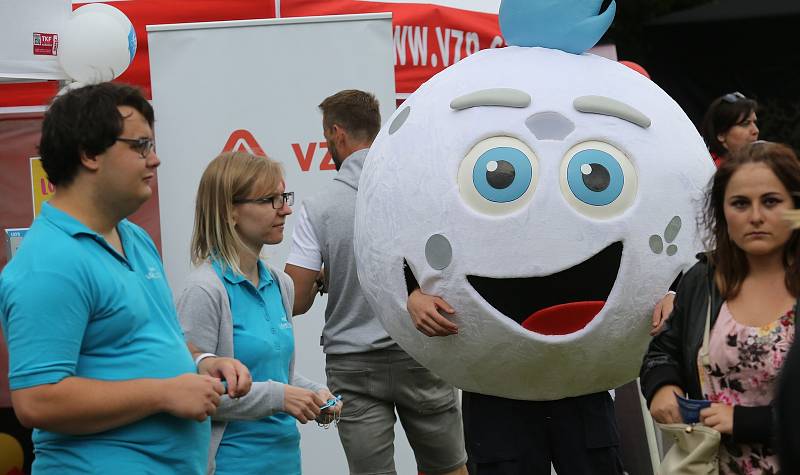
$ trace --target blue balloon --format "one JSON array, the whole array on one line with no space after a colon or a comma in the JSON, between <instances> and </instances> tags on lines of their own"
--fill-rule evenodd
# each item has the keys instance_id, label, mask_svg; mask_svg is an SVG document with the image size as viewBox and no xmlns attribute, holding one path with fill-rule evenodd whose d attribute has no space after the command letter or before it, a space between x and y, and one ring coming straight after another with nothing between
<instances>
[{"instance_id":1,"label":"blue balloon","mask_svg":"<svg viewBox=\"0 0 800 475\"><path fill-rule=\"evenodd\" d=\"M613 0L606 11L599 15L603 0L503 0L500 7L499 16L500 27L503 35L509 45L532 47L541 47L557 49L576 54L581 54L595 45L611 25L616 11L616 4Z\"/></svg>"}]
</instances>

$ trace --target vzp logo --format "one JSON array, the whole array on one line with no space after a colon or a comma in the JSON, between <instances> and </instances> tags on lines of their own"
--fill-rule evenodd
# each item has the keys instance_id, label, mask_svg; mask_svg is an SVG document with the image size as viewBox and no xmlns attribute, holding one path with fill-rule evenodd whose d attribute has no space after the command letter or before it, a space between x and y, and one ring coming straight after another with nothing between
<instances>
[{"instance_id":1,"label":"vzp logo","mask_svg":"<svg viewBox=\"0 0 800 475\"><path fill-rule=\"evenodd\" d=\"M253 154L253 155L266 156L262 148L250 131L243 129L233 131L223 148L223 152L230 151L244 151Z\"/></svg>"}]
</instances>

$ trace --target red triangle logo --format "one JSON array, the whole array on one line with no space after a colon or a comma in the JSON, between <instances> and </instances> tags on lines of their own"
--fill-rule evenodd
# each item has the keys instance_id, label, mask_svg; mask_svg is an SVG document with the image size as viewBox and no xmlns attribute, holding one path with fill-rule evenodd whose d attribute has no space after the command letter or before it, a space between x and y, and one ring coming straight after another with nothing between
<instances>
[{"instance_id":1,"label":"red triangle logo","mask_svg":"<svg viewBox=\"0 0 800 475\"><path fill-rule=\"evenodd\" d=\"M254 155L267 156L250 131L243 129L233 131L222 150L223 152L234 151L244 151Z\"/></svg>"}]
</instances>

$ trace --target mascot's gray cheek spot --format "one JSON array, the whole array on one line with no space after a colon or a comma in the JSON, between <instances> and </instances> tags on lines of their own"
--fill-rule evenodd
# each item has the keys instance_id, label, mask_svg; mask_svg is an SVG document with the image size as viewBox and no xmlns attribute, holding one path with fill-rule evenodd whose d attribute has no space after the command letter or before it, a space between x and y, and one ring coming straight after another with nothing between
<instances>
[{"instance_id":1,"label":"mascot's gray cheek spot","mask_svg":"<svg viewBox=\"0 0 800 475\"><path fill-rule=\"evenodd\" d=\"M663 242L660 236L656 235L651 235L649 239L649 244L652 251L656 254L660 254L663 250Z\"/></svg>"},{"instance_id":2,"label":"mascot's gray cheek spot","mask_svg":"<svg viewBox=\"0 0 800 475\"><path fill-rule=\"evenodd\" d=\"M410 114L410 106L406 106L395 118L392 122L390 126L388 132L390 136L400 129L407 119Z\"/></svg>"},{"instance_id":3,"label":"mascot's gray cheek spot","mask_svg":"<svg viewBox=\"0 0 800 475\"><path fill-rule=\"evenodd\" d=\"M677 236L681 228L681 218L678 216L674 216L667 226L665 230L664 236L667 243L672 243Z\"/></svg>"},{"instance_id":4,"label":"mascot's gray cheek spot","mask_svg":"<svg viewBox=\"0 0 800 475\"><path fill-rule=\"evenodd\" d=\"M425 248L425 253L427 261L432 268L437 270L441 270L449 266L452 260L452 248L448 239L440 234L435 234L430 237L427 242Z\"/></svg>"},{"instance_id":5,"label":"mascot's gray cheek spot","mask_svg":"<svg viewBox=\"0 0 800 475\"><path fill-rule=\"evenodd\" d=\"M651 235L649 239L649 244L652 251L656 254L661 254L664 249L664 240L667 243L672 243L676 238L680 231L682 223L680 216L674 216L665 228L663 241L661 236L657 235ZM666 250L667 256L672 256L676 254L679 248L674 244L670 244Z\"/></svg>"}]
</instances>

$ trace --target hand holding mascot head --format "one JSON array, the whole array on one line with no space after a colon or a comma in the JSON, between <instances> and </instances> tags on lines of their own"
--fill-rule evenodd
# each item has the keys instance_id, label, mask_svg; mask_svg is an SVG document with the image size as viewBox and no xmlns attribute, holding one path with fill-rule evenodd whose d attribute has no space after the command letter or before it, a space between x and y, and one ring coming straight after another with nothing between
<instances>
[{"instance_id":1,"label":"hand holding mascot head","mask_svg":"<svg viewBox=\"0 0 800 475\"><path fill-rule=\"evenodd\" d=\"M601 0L504 0L499 20L510 47L478 52L436 75L405 101L379 134L370 151L360 180L356 220L356 248L360 282L370 303L392 338L419 362L464 390L518 399L549 400L595 392L619 386L635 378L649 338L650 311L681 270L690 266L700 246L695 221L703 190L714 169L701 138L681 108L654 83L626 66L586 53L611 23L615 5L600 13ZM404 262L425 293L443 296L455 309L459 335L429 339L415 329L405 307L408 294L404 277Z\"/></svg>"}]
</instances>

